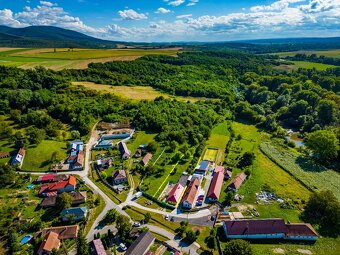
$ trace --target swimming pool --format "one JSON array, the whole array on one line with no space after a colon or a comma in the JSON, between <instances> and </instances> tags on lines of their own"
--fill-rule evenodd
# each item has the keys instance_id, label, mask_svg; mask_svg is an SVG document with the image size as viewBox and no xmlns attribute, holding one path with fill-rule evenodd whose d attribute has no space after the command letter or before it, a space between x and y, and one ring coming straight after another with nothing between
<instances>
[{"instance_id":1,"label":"swimming pool","mask_svg":"<svg viewBox=\"0 0 340 255\"><path fill-rule=\"evenodd\" d=\"M32 236L31 235L27 235L25 236L21 239L20 243L23 245L29 242L32 238Z\"/></svg>"}]
</instances>

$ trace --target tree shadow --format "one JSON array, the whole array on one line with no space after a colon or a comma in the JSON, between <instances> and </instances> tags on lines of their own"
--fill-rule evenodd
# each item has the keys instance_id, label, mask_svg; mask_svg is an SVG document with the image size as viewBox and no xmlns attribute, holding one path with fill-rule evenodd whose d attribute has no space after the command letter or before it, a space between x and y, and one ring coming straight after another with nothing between
<instances>
[{"instance_id":1,"label":"tree shadow","mask_svg":"<svg viewBox=\"0 0 340 255\"><path fill-rule=\"evenodd\" d=\"M327 168L321 165L312 159L306 158L302 156L299 156L295 161L295 163L301 167L301 169L302 169L307 172L320 172L327 171Z\"/></svg>"},{"instance_id":2,"label":"tree shadow","mask_svg":"<svg viewBox=\"0 0 340 255\"><path fill-rule=\"evenodd\" d=\"M46 160L44 161L40 164L39 168L43 168L48 166L50 164L50 160Z\"/></svg>"}]
</instances>

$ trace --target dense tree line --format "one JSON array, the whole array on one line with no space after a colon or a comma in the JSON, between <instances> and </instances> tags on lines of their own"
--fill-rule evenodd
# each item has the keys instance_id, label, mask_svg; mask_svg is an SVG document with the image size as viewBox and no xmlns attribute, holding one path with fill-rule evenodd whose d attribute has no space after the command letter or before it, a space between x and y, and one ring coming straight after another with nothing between
<instances>
[{"instance_id":1,"label":"dense tree line","mask_svg":"<svg viewBox=\"0 0 340 255\"><path fill-rule=\"evenodd\" d=\"M340 66L340 60L339 58L335 58L324 56L322 55L318 56L315 54L310 54L310 55L299 53L294 56L290 57L286 57L285 59L296 61L307 61L320 63L327 64L331 65Z\"/></svg>"}]
</instances>

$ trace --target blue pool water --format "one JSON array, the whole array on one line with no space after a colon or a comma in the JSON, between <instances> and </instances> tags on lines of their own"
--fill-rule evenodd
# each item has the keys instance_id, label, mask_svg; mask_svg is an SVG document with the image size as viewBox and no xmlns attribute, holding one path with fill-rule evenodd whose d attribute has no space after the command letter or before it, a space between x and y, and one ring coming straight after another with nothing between
<instances>
[{"instance_id":1,"label":"blue pool water","mask_svg":"<svg viewBox=\"0 0 340 255\"><path fill-rule=\"evenodd\" d=\"M34 186L35 185L31 184L27 186L28 189L32 189Z\"/></svg>"},{"instance_id":2,"label":"blue pool water","mask_svg":"<svg viewBox=\"0 0 340 255\"><path fill-rule=\"evenodd\" d=\"M31 235L27 235L25 236L21 239L20 243L23 245L27 243L31 240L32 236Z\"/></svg>"}]
</instances>

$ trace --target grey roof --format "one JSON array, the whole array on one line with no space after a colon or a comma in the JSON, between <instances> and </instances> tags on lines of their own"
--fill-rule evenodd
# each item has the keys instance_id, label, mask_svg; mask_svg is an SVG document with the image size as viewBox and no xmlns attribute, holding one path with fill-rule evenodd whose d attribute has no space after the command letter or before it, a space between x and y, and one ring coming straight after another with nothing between
<instances>
[{"instance_id":1,"label":"grey roof","mask_svg":"<svg viewBox=\"0 0 340 255\"><path fill-rule=\"evenodd\" d=\"M154 242L155 238L150 231L148 231L139 235L139 236L135 241L128 249L125 254L126 255L144 255L147 251L150 245Z\"/></svg>"}]
</instances>

